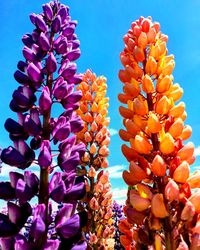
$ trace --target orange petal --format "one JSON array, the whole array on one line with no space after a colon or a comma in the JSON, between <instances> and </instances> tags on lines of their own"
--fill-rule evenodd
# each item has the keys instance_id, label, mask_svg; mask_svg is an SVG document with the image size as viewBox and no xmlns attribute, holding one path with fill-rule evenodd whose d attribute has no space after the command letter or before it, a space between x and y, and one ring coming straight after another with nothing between
<instances>
[{"instance_id":1,"label":"orange petal","mask_svg":"<svg viewBox=\"0 0 200 250\"><path fill-rule=\"evenodd\" d=\"M122 152L126 158L129 162L138 158L138 153L133 149L128 147L127 145L123 144L121 148Z\"/></svg>"},{"instance_id":2,"label":"orange petal","mask_svg":"<svg viewBox=\"0 0 200 250\"><path fill-rule=\"evenodd\" d=\"M200 188L200 172L198 171L194 172L187 180L187 181L190 185L191 188Z\"/></svg>"},{"instance_id":3,"label":"orange petal","mask_svg":"<svg viewBox=\"0 0 200 250\"><path fill-rule=\"evenodd\" d=\"M175 121L171 126L168 131L172 136L172 137L176 139L178 137L181 135L183 130L184 126L183 120L180 118L176 119Z\"/></svg>"},{"instance_id":4,"label":"orange petal","mask_svg":"<svg viewBox=\"0 0 200 250\"><path fill-rule=\"evenodd\" d=\"M175 200L179 200L179 188L176 182L172 179L170 180L169 181L165 187L165 195L166 199L170 201L171 202Z\"/></svg>"},{"instance_id":5,"label":"orange petal","mask_svg":"<svg viewBox=\"0 0 200 250\"><path fill-rule=\"evenodd\" d=\"M136 134L135 139L130 139L131 147L139 153L142 154L149 154L151 151L153 147L151 143L145 138L139 135L137 135Z\"/></svg>"},{"instance_id":6,"label":"orange petal","mask_svg":"<svg viewBox=\"0 0 200 250\"><path fill-rule=\"evenodd\" d=\"M161 141L160 142L160 151L164 154L169 154L173 152L175 148L173 136L172 138L171 134L167 133L163 136L163 137Z\"/></svg>"},{"instance_id":7,"label":"orange petal","mask_svg":"<svg viewBox=\"0 0 200 250\"><path fill-rule=\"evenodd\" d=\"M146 93L151 93L155 91L153 82L151 78L147 73L143 78L142 81L142 90Z\"/></svg>"},{"instance_id":8,"label":"orange petal","mask_svg":"<svg viewBox=\"0 0 200 250\"><path fill-rule=\"evenodd\" d=\"M165 96L163 96L157 103L156 105L156 109L155 109L157 113L162 115L167 114L170 108L170 100Z\"/></svg>"},{"instance_id":9,"label":"orange petal","mask_svg":"<svg viewBox=\"0 0 200 250\"><path fill-rule=\"evenodd\" d=\"M188 200L194 205L196 213L200 213L200 201L199 203L200 199L200 190L196 191L198 192L193 193L189 199Z\"/></svg>"},{"instance_id":10,"label":"orange petal","mask_svg":"<svg viewBox=\"0 0 200 250\"><path fill-rule=\"evenodd\" d=\"M163 194L160 194L158 193L154 195L151 202L151 210L154 216L158 218L164 218L168 216L169 215L167 211L164 203Z\"/></svg>"},{"instance_id":11,"label":"orange petal","mask_svg":"<svg viewBox=\"0 0 200 250\"><path fill-rule=\"evenodd\" d=\"M165 75L167 76L162 77L164 76L158 78L156 85L156 91L160 93L162 93L168 91L171 85L172 81L172 80L171 76Z\"/></svg>"},{"instance_id":12,"label":"orange petal","mask_svg":"<svg viewBox=\"0 0 200 250\"><path fill-rule=\"evenodd\" d=\"M189 168L189 164L185 161L183 161L175 170L173 174L173 179L177 182L181 183L185 183L189 176L190 171Z\"/></svg>"},{"instance_id":13,"label":"orange petal","mask_svg":"<svg viewBox=\"0 0 200 250\"><path fill-rule=\"evenodd\" d=\"M170 115L174 117L178 117L177 118L181 116L185 110L185 103L183 102L178 103L176 106L175 106L170 109L169 114Z\"/></svg>"},{"instance_id":14,"label":"orange petal","mask_svg":"<svg viewBox=\"0 0 200 250\"><path fill-rule=\"evenodd\" d=\"M153 160L152 163L151 170L153 173L154 174L157 176L165 176L167 167L166 167L167 165L163 159L160 155L156 155Z\"/></svg>"},{"instance_id":15,"label":"orange petal","mask_svg":"<svg viewBox=\"0 0 200 250\"><path fill-rule=\"evenodd\" d=\"M126 131L122 129L119 130L119 135L121 139L125 141L129 141L132 137L132 135Z\"/></svg>"},{"instance_id":16,"label":"orange petal","mask_svg":"<svg viewBox=\"0 0 200 250\"><path fill-rule=\"evenodd\" d=\"M136 194L133 192L131 192L135 190L130 190L130 197L129 195L130 202L133 208L137 210L138 211L143 211L147 209L150 205L151 203L149 199L141 197L141 196Z\"/></svg>"},{"instance_id":17,"label":"orange petal","mask_svg":"<svg viewBox=\"0 0 200 250\"><path fill-rule=\"evenodd\" d=\"M149 112L149 117L147 123L148 131L151 133L158 133L161 129L162 127L160 123L159 119L154 113L150 112Z\"/></svg>"},{"instance_id":18,"label":"orange petal","mask_svg":"<svg viewBox=\"0 0 200 250\"><path fill-rule=\"evenodd\" d=\"M157 67L157 63L155 59L151 56L149 56L145 67L145 72L150 75L153 75L156 71Z\"/></svg>"},{"instance_id":19,"label":"orange petal","mask_svg":"<svg viewBox=\"0 0 200 250\"><path fill-rule=\"evenodd\" d=\"M119 107L119 112L121 116L125 118L132 119L133 117L133 113L134 115L133 111L122 106Z\"/></svg>"},{"instance_id":20,"label":"orange petal","mask_svg":"<svg viewBox=\"0 0 200 250\"><path fill-rule=\"evenodd\" d=\"M187 201L181 213L181 219L185 221L190 221L192 220L194 215L195 215L195 208L193 204L189 201Z\"/></svg>"},{"instance_id":21,"label":"orange petal","mask_svg":"<svg viewBox=\"0 0 200 250\"><path fill-rule=\"evenodd\" d=\"M194 144L192 142L188 142L184 147L179 150L177 156L178 156L182 159L180 160L185 160L189 159L193 156L194 152Z\"/></svg>"},{"instance_id":22,"label":"orange petal","mask_svg":"<svg viewBox=\"0 0 200 250\"><path fill-rule=\"evenodd\" d=\"M182 134L179 136L184 140L185 140L189 139L192 133L192 129L191 126L187 125L183 128Z\"/></svg>"}]
</instances>

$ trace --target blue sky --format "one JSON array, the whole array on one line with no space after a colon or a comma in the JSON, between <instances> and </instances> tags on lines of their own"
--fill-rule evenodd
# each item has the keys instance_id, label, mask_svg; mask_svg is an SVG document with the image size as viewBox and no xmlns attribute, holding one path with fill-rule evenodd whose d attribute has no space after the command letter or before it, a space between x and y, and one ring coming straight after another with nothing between
<instances>
[{"instance_id":1,"label":"blue sky","mask_svg":"<svg viewBox=\"0 0 200 250\"><path fill-rule=\"evenodd\" d=\"M184 90L184 95L182 99L186 104L186 109L188 116L186 123L192 126L193 130L193 134L191 138L197 149L196 153L200 155L200 147L198 151L200 143L200 116L199 116L200 104L200 16L199 12L200 8L200 2L196 0L185 1L171 0L145 0L141 1L127 0L62 0L64 4L69 5L72 18L78 20L78 26L76 32L81 42L81 49L82 53L81 57L78 61L78 66L79 72L83 72L88 68L92 69L97 75L106 75L108 82L108 95L110 98L110 105L109 112L111 119L111 124L112 132L119 130L122 126L122 120L118 113L119 102L117 100L117 94L122 90L122 85L118 79L118 71L121 67L119 58L119 54L123 49L123 42L122 38L129 28L132 22L141 16L152 16L153 20L160 22L162 32L169 36L168 48L169 52L175 55L176 66L173 74L176 82L180 83ZM13 90L17 88L18 86L13 77L17 62L22 58L21 50L23 46L21 40L22 35L27 32L31 32L33 27L29 20L29 14L33 12L37 13L41 13L41 6L45 1L37 0L33 1L21 0L14 0L10 1L2 1L0 10L1 24L0 29L1 33L0 46L1 55L0 60L0 81L1 85L0 98L0 144L4 147L10 144L8 137L3 125L7 117L16 117L9 109L9 104ZM110 152L111 152L109 159L111 170L113 174L112 182L114 191L123 190L125 186L119 173L122 169L127 167L127 163L122 154L120 148L122 142L116 133L111 138ZM200 166L200 157L197 156L194 166Z\"/></svg>"}]
</instances>

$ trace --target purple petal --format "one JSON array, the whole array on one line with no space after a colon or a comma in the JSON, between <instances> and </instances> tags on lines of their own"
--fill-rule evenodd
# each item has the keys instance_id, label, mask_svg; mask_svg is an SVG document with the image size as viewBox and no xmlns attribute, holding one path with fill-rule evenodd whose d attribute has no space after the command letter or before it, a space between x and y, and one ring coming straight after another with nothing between
<instances>
[{"instance_id":1,"label":"purple petal","mask_svg":"<svg viewBox=\"0 0 200 250\"><path fill-rule=\"evenodd\" d=\"M32 81L37 82L41 81L42 79L41 71L40 70L35 64L31 62L28 66L27 69L27 73L29 77L30 77Z\"/></svg>"},{"instance_id":2,"label":"purple petal","mask_svg":"<svg viewBox=\"0 0 200 250\"><path fill-rule=\"evenodd\" d=\"M47 4L42 5L43 11L46 18L50 21L52 20L53 16L53 11L49 3L45 3Z\"/></svg>"},{"instance_id":3,"label":"purple petal","mask_svg":"<svg viewBox=\"0 0 200 250\"><path fill-rule=\"evenodd\" d=\"M78 214L75 214L63 223L57 224L56 228L58 233L59 234L66 239L73 237L79 230L80 228L80 218Z\"/></svg>"},{"instance_id":4,"label":"purple petal","mask_svg":"<svg viewBox=\"0 0 200 250\"><path fill-rule=\"evenodd\" d=\"M57 67L57 62L55 57L53 53L51 52L46 60L46 68L48 72L52 73L56 71Z\"/></svg>"},{"instance_id":5,"label":"purple petal","mask_svg":"<svg viewBox=\"0 0 200 250\"><path fill-rule=\"evenodd\" d=\"M63 206L58 212L55 219L55 223L58 224L62 224L72 216L72 213L74 208L73 204L69 203L65 203Z\"/></svg>"},{"instance_id":6,"label":"purple petal","mask_svg":"<svg viewBox=\"0 0 200 250\"><path fill-rule=\"evenodd\" d=\"M0 199L7 200L12 200L16 198L15 189L12 187L10 182L0 182Z\"/></svg>"},{"instance_id":7,"label":"purple petal","mask_svg":"<svg viewBox=\"0 0 200 250\"><path fill-rule=\"evenodd\" d=\"M24 36L23 34L22 40L25 46L29 47L30 49L32 45L33 45L34 41L31 34L25 34Z\"/></svg>"},{"instance_id":8,"label":"purple petal","mask_svg":"<svg viewBox=\"0 0 200 250\"><path fill-rule=\"evenodd\" d=\"M41 97L40 95L39 101L39 105L42 112L48 111L50 109L52 102L50 95L50 92L48 87L46 85L44 88L43 86Z\"/></svg>"},{"instance_id":9,"label":"purple petal","mask_svg":"<svg viewBox=\"0 0 200 250\"><path fill-rule=\"evenodd\" d=\"M71 250L86 250L87 249L87 245L86 241L81 241L79 242L72 247Z\"/></svg>"},{"instance_id":10,"label":"purple petal","mask_svg":"<svg viewBox=\"0 0 200 250\"><path fill-rule=\"evenodd\" d=\"M45 140L42 142L41 149L40 153L38 157L38 162L41 168L46 168L50 166L52 161L52 157L51 153L50 144L48 140Z\"/></svg>"},{"instance_id":11,"label":"purple petal","mask_svg":"<svg viewBox=\"0 0 200 250\"><path fill-rule=\"evenodd\" d=\"M36 240L38 240L45 231L46 227L44 222L40 216L39 216L33 220L30 230L30 235Z\"/></svg>"},{"instance_id":12,"label":"purple petal","mask_svg":"<svg viewBox=\"0 0 200 250\"><path fill-rule=\"evenodd\" d=\"M24 57L25 57L25 59L29 61L33 61L36 60L36 56L33 50L29 48L26 46L24 47L22 52Z\"/></svg>"},{"instance_id":13,"label":"purple petal","mask_svg":"<svg viewBox=\"0 0 200 250\"><path fill-rule=\"evenodd\" d=\"M38 40L38 44L41 46L42 50L47 51L50 49L50 45L49 38L42 32L41 32Z\"/></svg>"},{"instance_id":14,"label":"purple petal","mask_svg":"<svg viewBox=\"0 0 200 250\"><path fill-rule=\"evenodd\" d=\"M43 250L58 250L59 249L60 241L58 240L47 240L47 241L44 246Z\"/></svg>"},{"instance_id":15,"label":"purple petal","mask_svg":"<svg viewBox=\"0 0 200 250\"><path fill-rule=\"evenodd\" d=\"M0 237L8 237L13 236L18 232L17 225L14 224L10 222L8 216L5 215L0 213Z\"/></svg>"},{"instance_id":16,"label":"purple petal","mask_svg":"<svg viewBox=\"0 0 200 250\"><path fill-rule=\"evenodd\" d=\"M18 70L14 73L14 77L16 81L22 84L25 84L26 82L26 84L30 82L30 78L25 74Z\"/></svg>"},{"instance_id":17,"label":"purple petal","mask_svg":"<svg viewBox=\"0 0 200 250\"><path fill-rule=\"evenodd\" d=\"M60 15L57 15L53 21L51 27L53 32L56 33L60 31L61 25L61 19Z\"/></svg>"},{"instance_id":18,"label":"purple petal","mask_svg":"<svg viewBox=\"0 0 200 250\"><path fill-rule=\"evenodd\" d=\"M41 31L46 32L48 29L47 25L46 25L44 20L42 16L40 15L36 15L35 18L35 23L37 26Z\"/></svg>"},{"instance_id":19,"label":"purple petal","mask_svg":"<svg viewBox=\"0 0 200 250\"><path fill-rule=\"evenodd\" d=\"M72 51L68 53L67 52L67 57L70 61L74 61L78 59L80 56L80 52L81 54L80 49L77 49Z\"/></svg>"}]
</instances>

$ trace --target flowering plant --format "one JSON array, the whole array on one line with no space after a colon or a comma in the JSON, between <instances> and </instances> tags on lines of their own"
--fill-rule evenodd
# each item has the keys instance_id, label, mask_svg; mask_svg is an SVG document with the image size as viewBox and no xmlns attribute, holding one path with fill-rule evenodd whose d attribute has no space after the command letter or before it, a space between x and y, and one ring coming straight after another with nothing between
<instances>
[{"instance_id":1,"label":"flowering plant","mask_svg":"<svg viewBox=\"0 0 200 250\"><path fill-rule=\"evenodd\" d=\"M85 196L85 185L83 176L77 176L77 166L85 151L85 146L82 142L78 143L74 134L83 129L83 122L75 111L79 106L78 102L82 96L81 91L75 91L74 86L82 81L81 75L76 73L76 65L74 61L80 56L79 41L74 33L77 22L72 20L69 14L69 8L57 1L51 2L43 5L43 12L39 14L31 14L30 19L35 28L31 34L25 34L22 39L24 46L23 51L24 61L19 61L14 77L21 86L14 91L10 105L11 110L17 113L18 121L9 118L4 125L9 134L14 146L3 149L1 155L2 162L26 171L22 174L18 172L9 172L10 182L0 182L0 198L7 201L7 214L0 214L0 226L1 248L6 250L11 249L73 249L86 248L86 243L82 238L81 229L87 221L86 212L75 213L78 200ZM37 164L40 173L39 177L27 169L33 164ZM58 117L52 117L55 105L59 106L64 109ZM38 203L33 209L29 202L34 196L38 197ZM52 207L55 202L63 207L54 214ZM23 233L24 226L26 230L26 238ZM55 171L58 167L62 171Z\"/></svg>"},{"instance_id":2,"label":"flowering plant","mask_svg":"<svg viewBox=\"0 0 200 250\"><path fill-rule=\"evenodd\" d=\"M184 145L184 141L190 137L192 130L190 126L183 124L186 118L185 105L183 102L176 103L182 97L183 90L178 83L173 84L174 79L172 74L175 64L173 55L169 55L166 46L168 37L161 32L159 23L153 22L150 17L146 18L141 17L140 19L132 23L131 28L124 37L125 47L124 51L120 55L121 61L125 69L119 71L119 78L124 84L123 91L125 92L119 95L119 100L126 105L119 108L119 111L123 118L125 130L121 129L119 133L122 139L130 143L130 148L125 143L122 147L122 151L128 161L130 162L129 171L125 170L123 173L124 180L129 187L125 210L127 221L122 221L121 228L124 234L121 238L122 243L126 249L147 249L149 245L157 249L198 249L195 247L200 245L200 239L199 222L200 216L199 212L200 182L200 177L199 173L190 174L189 165L194 162L194 146L190 141ZM192 192L192 188L197 188L197 192Z\"/></svg>"}]
</instances>

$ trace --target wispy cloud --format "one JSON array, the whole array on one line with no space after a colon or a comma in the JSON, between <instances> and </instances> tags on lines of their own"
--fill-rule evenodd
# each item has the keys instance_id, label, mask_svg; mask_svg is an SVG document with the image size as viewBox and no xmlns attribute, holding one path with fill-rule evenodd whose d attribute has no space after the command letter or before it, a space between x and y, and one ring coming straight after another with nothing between
<instances>
[{"instance_id":1,"label":"wispy cloud","mask_svg":"<svg viewBox=\"0 0 200 250\"><path fill-rule=\"evenodd\" d=\"M127 189L123 187L121 188L115 188L112 190L113 196L113 200L115 200L118 202L116 203L125 204L125 202L127 195Z\"/></svg>"},{"instance_id":2,"label":"wispy cloud","mask_svg":"<svg viewBox=\"0 0 200 250\"><path fill-rule=\"evenodd\" d=\"M200 156L200 146L199 146L195 147L195 148L194 152L195 156Z\"/></svg>"},{"instance_id":3,"label":"wispy cloud","mask_svg":"<svg viewBox=\"0 0 200 250\"><path fill-rule=\"evenodd\" d=\"M113 136L119 133L118 132L116 129L112 128L108 128L109 132L110 132L110 136Z\"/></svg>"},{"instance_id":4,"label":"wispy cloud","mask_svg":"<svg viewBox=\"0 0 200 250\"><path fill-rule=\"evenodd\" d=\"M12 167L8 165L3 163L2 166L0 174L0 178L4 178L9 179L9 172L13 171L12 172L24 173L24 170L21 170L15 167ZM30 166L27 170L28 170L37 175L38 177L39 175L39 167L35 165Z\"/></svg>"},{"instance_id":5,"label":"wispy cloud","mask_svg":"<svg viewBox=\"0 0 200 250\"><path fill-rule=\"evenodd\" d=\"M109 175L111 179L114 178L121 178L122 176L122 171L127 167L124 165L117 165L110 167L106 170L109 172Z\"/></svg>"}]
</instances>

